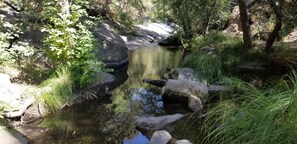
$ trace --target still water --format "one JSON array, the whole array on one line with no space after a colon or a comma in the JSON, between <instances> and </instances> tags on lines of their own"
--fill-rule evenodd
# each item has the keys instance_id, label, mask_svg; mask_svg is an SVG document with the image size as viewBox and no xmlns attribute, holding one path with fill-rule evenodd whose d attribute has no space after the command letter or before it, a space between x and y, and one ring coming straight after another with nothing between
<instances>
[{"instance_id":1,"label":"still water","mask_svg":"<svg viewBox=\"0 0 297 144\"><path fill-rule=\"evenodd\" d=\"M134 120L137 116L142 116L161 115L165 114L164 107L160 93L160 89L141 82L145 78L158 79L163 77L163 75L171 69L179 66L181 59L181 52L178 50L174 51L170 51L161 47L154 45L135 50L129 52L129 67L125 71L119 72L115 72L114 75L120 79L124 80L121 85L112 91L112 96L100 101L86 103L64 111L59 112L44 119L39 125L38 132L30 138L33 139L32 143L67 143L80 144L93 143L99 144L110 143L114 144L118 143L127 144L147 144L149 139L140 132L135 129L133 124ZM124 78L127 74L129 78Z\"/></svg>"}]
</instances>

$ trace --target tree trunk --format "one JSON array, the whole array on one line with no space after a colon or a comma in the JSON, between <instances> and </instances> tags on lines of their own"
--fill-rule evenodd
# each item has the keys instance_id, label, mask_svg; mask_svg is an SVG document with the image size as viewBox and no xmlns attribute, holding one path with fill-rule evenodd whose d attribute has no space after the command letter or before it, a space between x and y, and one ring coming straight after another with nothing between
<instances>
[{"instance_id":1,"label":"tree trunk","mask_svg":"<svg viewBox=\"0 0 297 144\"><path fill-rule=\"evenodd\" d=\"M244 45L245 49L250 49L252 46L252 41L250 29L249 19L247 7L245 1L246 0L238 0L239 4L240 13L240 17L243 33Z\"/></svg>"},{"instance_id":2,"label":"tree trunk","mask_svg":"<svg viewBox=\"0 0 297 144\"><path fill-rule=\"evenodd\" d=\"M269 36L266 42L265 52L267 52L267 53L272 51L273 50L272 47L274 42L278 36L278 34L282 27L283 21L282 22L283 15L281 11L284 1L285 0L281 0L277 6L274 0L270 0L269 3L270 1L270 6L272 7L276 17L276 22L275 26L273 30Z\"/></svg>"},{"instance_id":3,"label":"tree trunk","mask_svg":"<svg viewBox=\"0 0 297 144\"><path fill-rule=\"evenodd\" d=\"M206 14L206 18L203 24L203 29L202 34L205 35L207 34L209 27L210 22L212 18L211 18L213 10L214 10L217 3L217 1L215 0L213 4L211 6L211 10L210 8L209 12L206 12L207 16Z\"/></svg>"}]
</instances>

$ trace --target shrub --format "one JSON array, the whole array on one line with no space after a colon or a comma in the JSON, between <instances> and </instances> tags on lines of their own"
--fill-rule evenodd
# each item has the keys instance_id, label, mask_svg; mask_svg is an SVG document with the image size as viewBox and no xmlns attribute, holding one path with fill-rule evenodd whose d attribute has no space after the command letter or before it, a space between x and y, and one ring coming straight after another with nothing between
<instances>
[{"instance_id":1,"label":"shrub","mask_svg":"<svg viewBox=\"0 0 297 144\"><path fill-rule=\"evenodd\" d=\"M13 63L19 60L24 57L29 57L33 55L34 53L34 51L32 47L26 42L21 42L15 43L12 45L11 46L11 41L16 38L19 38L19 36L22 32L22 29L20 28L21 23L19 23L13 24L4 20L5 16L4 15L0 15L0 64L7 63Z\"/></svg>"},{"instance_id":2,"label":"shrub","mask_svg":"<svg viewBox=\"0 0 297 144\"><path fill-rule=\"evenodd\" d=\"M81 8L80 6L74 3L70 7L71 11L70 15L62 11L63 8L58 5L63 5L63 3L48 3L43 15L50 20L50 24L44 26L43 31L48 33L44 40L44 44L46 48L45 51L48 57L52 59L56 67L63 65L69 66L73 73L75 80L81 87L85 87L92 80L91 78L94 73L102 70L104 66L96 57L94 53L99 46L100 43L89 30L94 25L93 21L88 18L84 19L82 23L82 18L87 16L86 10Z\"/></svg>"},{"instance_id":3,"label":"shrub","mask_svg":"<svg viewBox=\"0 0 297 144\"><path fill-rule=\"evenodd\" d=\"M294 143L297 139L297 123L296 119L297 113L297 75L295 71L290 76L286 76L281 83L265 90L260 90L247 83L239 82L240 83L235 83L240 92L233 95L230 100L226 100L221 102L210 111L205 121L204 128L208 135L204 138L204 143L278 143Z\"/></svg>"},{"instance_id":4,"label":"shrub","mask_svg":"<svg viewBox=\"0 0 297 144\"><path fill-rule=\"evenodd\" d=\"M199 51L200 49L201 48L207 45L211 45L219 51L222 51L226 49L234 49L239 48L242 46L243 42L241 38L228 36L220 32L211 32L211 33L205 36L199 36L193 39L190 45L193 51Z\"/></svg>"}]
</instances>

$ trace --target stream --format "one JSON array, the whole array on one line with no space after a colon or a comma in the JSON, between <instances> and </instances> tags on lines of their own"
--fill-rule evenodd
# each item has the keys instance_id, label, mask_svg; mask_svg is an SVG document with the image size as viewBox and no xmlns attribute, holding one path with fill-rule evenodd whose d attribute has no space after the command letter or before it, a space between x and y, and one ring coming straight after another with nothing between
<instances>
[{"instance_id":1,"label":"stream","mask_svg":"<svg viewBox=\"0 0 297 144\"><path fill-rule=\"evenodd\" d=\"M178 50L168 50L157 45L153 45L138 49L129 52L129 64L128 68L112 73L122 84L112 91L112 96L101 100L85 103L74 107L70 109L61 111L45 118L38 126L38 128L34 128L28 137L32 140L32 143L73 143L78 144L95 143L99 144L108 143L137 144L148 144L149 138L134 128L134 121L137 116L155 116L169 114L172 109L166 110L160 94L160 88L149 85L142 82L142 79L146 78L159 79L163 77L165 73L180 65L181 59L181 52ZM30 130L29 125L25 129Z\"/></svg>"}]
</instances>

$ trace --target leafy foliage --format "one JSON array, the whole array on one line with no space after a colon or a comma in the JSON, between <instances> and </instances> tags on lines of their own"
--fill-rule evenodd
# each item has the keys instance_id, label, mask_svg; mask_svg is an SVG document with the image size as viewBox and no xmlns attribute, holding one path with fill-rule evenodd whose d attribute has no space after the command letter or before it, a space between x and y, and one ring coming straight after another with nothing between
<instances>
[{"instance_id":1,"label":"leafy foliage","mask_svg":"<svg viewBox=\"0 0 297 144\"><path fill-rule=\"evenodd\" d=\"M223 23L227 21L229 14L230 14L229 9L230 4L228 0L220 0L218 1L208 0L156 0L155 1L159 9L159 15L162 15L166 17L171 21L171 20L183 28L185 35L191 37L197 34L205 34L210 26L213 27L221 27Z\"/></svg>"},{"instance_id":2,"label":"leafy foliage","mask_svg":"<svg viewBox=\"0 0 297 144\"><path fill-rule=\"evenodd\" d=\"M1 64L6 63L12 63L17 61L22 57L28 57L33 55L34 53L34 51L30 45L26 42L19 42L12 45L11 42L12 44L13 39L18 38L20 37L18 36L22 33L22 29L21 29L19 24L13 24L7 21L4 21L5 16L4 15L0 15L0 26L1 24L0 31L0 62Z\"/></svg>"},{"instance_id":3,"label":"leafy foliage","mask_svg":"<svg viewBox=\"0 0 297 144\"><path fill-rule=\"evenodd\" d=\"M82 18L87 15L86 11L79 6L80 5L72 4L70 7L71 13L68 14L67 12L63 11L63 7L60 7L58 2L56 5L52 6L53 3L49 3L44 12L45 17L48 17L50 24L44 26L43 31L47 32L48 36L44 39L44 43L46 47L46 51L47 56L51 58L57 66L66 65L70 66L76 76L79 75L77 82L78 81L82 87L86 86L91 81L91 77L94 73L102 70L103 64L96 57L94 53L99 46L100 42L94 38L93 34L88 29L95 25L91 20L87 19L82 22ZM61 2L60 5L64 5Z\"/></svg>"}]
</instances>

